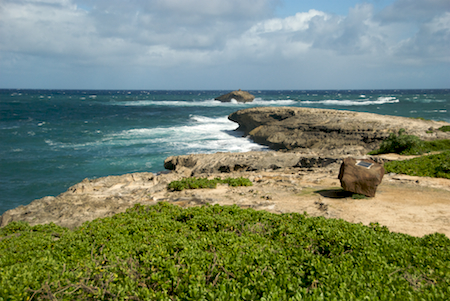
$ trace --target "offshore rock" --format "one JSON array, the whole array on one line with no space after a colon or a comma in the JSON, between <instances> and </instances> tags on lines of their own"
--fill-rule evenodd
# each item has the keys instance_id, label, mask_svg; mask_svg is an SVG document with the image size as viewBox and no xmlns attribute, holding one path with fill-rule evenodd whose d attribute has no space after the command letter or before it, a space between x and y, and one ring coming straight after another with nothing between
<instances>
[{"instance_id":1,"label":"offshore rock","mask_svg":"<svg viewBox=\"0 0 450 301\"><path fill-rule=\"evenodd\" d=\"M397 133L402 127L406 130L405 134L415 135L425 140L444 139L450 139L450 132L445 132L434 130L449 123L415 119L403 117L389 116L367 113L309 108L281 107L263 107L261 108L251 108L238 111L229 115L229 119L239 124L239 130L250 136L255 142L268 146L273 149L305 149L325 155L336 155L340 154L355 155L362 155L379 147L383 139L387 138L390 133Z\"/></svg>"},{"instance_id":2,"label":"offshore rock","mask_svg":"<svg viewBox=\"0 0 450 301\"><path fill-rule=\"evenodd\" d=\"M220 97L215 98L215 100L218 100L222 102L231 102L233 98L234 99L238 102L251 102L254 100L255 96L246 91L242 91L240 88L238 91L233 91L227 94L219 96Z\"/></svg>"}]
</instances>

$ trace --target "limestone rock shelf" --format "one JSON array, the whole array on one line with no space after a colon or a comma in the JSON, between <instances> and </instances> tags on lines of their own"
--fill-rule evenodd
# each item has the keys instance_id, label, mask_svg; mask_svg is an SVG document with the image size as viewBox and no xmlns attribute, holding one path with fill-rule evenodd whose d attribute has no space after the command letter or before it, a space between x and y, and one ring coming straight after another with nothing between
<instances>
[{"instance_id":1,"label":"limestone rock shelf","mask_svg":"<svg viewBox=\"0 0 450 301\"><path fill-rule=\"evenodd\" d=\"M312 152L335 155L341 154L362 155L378 147L384 139L388 137L390 133L397 133L402 127L406 130L405 134L415 135L425 140L442 139L450 139L450 133L436 130L440 127L448 123L366 113L334 110L287 107L263 107L261 108L252 108L241 110L229 115L229 119L239 124L238 130L242 131L256 142L268 146L273 149L302 149Z\"/></svg>"}]
</instances>

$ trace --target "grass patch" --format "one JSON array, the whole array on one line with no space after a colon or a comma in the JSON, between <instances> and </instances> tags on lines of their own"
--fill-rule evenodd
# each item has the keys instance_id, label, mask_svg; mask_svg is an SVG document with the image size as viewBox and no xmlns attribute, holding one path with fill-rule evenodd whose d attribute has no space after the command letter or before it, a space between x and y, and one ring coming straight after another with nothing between
<instances>
[{"instance_id":1,"label":"grass patch","mask_svg":"<svg viewBox=\"0 0 450 301\"><path fill-rule=\"evenodd\" d=\"M384 165L385 171L389 173L391 172L400 174L404 174L414 176L420 176L433 177L446 178L450 179L450 151L446 151L439 154L424 156L404 161L398 161L386 162Z\"/></svg>"},{"instance_id":2,"label":"grass patch","mask_svg":"<svg viewBox=\"0 0 450 301\"><path fill-rule=\"evenodd\" d=\"M253 184L249 179L241 177L237 178L229 178L223 179L217 178L210 180L206 178L201 178L191 177L189 178L185 178L181 180L172 182L168 184L168 188L173 190L180 191L187 189L217 188L217 184L227 184L234 187L241 186L252 186Z\"/></svg>"},{"instance_id":3,"label":"grass patch","mask_svg":"<svg viewBox=\"0 0 450 301\"><path fill-rule=\"evenodd\" d=\"M408 118L415 119L416 119L424 121L432 121L430 119L426 119L422 117L410 117Z\"/></svg>"},{"instance_id":4,"label":"grass patch","mask_svg":"<svg viewBox=\"0 0 450 301\"><path fill-rule=\"evenodd\" d=\"M450 132L450 126L443 126L438 129L439 130L443 132Z\"/></svg>"},{"instance_id":5,"label":"grass patch","mask_svg":"<svg viewBox=\"0 0 450 301\"><path fill-rule=\"evenodd\" d=\"M354 193L352 196L352 199L368 199L368 197L362 194L358 194Z\"/></svg>"},{"instance_id":6,"label":"grass patch","mask_svg":"<svg viewBox=\"0 0 450 301\"><path fill-rule=\"evenodd\" d=\"M297 195L302 196L312 195L312 194L316 192L316 188L308 187L302 187L301 191L298 193L297 194Z\"/></svg>"},{"instance_id":7,"label":"grass patch","mask_svg":"<svg viewBox=\"0 0 450 301\"><path fill-rule=\"evenodd\" d=\"M399 300L446 300L450 293L450 241L445 235L436 233L419 238L392 232L374 223L369 226L349 223L339 219L326 219L322 217L308 217L298 213L275 214L230 206L208 206L183 209L167 203L160 203L154 206L137 205L123 213L86 223L72 231L52 224L32 227L23 222L13 222L0 230L0 299L5 300L156 300Z\"/></svg>"},{"instance_id":8,"label":"grass patch","mask_svg":"<svg viewBox=\"0 0 450 301\"><path fill-rule=\"evenodd\" d=\"M382 142L379 149L369 152L370 155L374 155L391 153L395 153L403 155L419 155L430 152L435 151L439 151L446 150L450 149L450 140L447 139L430 141L422 141L419 137L412 135L404 135L405 130L400 128L398 135L391 133L389 137Z\"/></svg>"}]
</instances>

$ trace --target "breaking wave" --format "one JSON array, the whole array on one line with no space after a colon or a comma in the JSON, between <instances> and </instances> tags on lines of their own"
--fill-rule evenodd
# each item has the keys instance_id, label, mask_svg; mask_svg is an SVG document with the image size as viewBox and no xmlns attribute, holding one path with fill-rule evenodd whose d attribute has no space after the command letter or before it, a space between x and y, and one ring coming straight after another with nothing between
<instances>
[{"instance_id":1,"label":"breaking wave","mask_svg":"<svg viewBox=\"0 0 450 301\"><path fill-rule=\"evenodd\" d=\"M308 101L301 101L301 103L308 104L318 104L329 105L350 106L356 106L375 105L386 104L395 103L399 103L399 100L395 97L379 97L375 100L366 99L350 100L330 100Z\"/></svg>"}]
</instances>

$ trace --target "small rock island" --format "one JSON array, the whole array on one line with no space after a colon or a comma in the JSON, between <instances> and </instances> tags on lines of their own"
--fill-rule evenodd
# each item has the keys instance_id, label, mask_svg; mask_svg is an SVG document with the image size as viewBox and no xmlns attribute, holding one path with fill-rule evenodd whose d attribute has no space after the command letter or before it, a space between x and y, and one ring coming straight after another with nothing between
<instances>
[{"instance_id":1,"label":"small rock island","mask_svg":"<svg viewBox=\"0 0 450 301\"><path fill-rule=\"evenodd\" d=\"M230 92L230 93L223 95L220 96L214 99L223 102L231 102L233 98L234 99L238 102L251 102L254 100L255 96L246 91L242 91L240 88L239 90Z\"/></svg>"}]
</instances>

